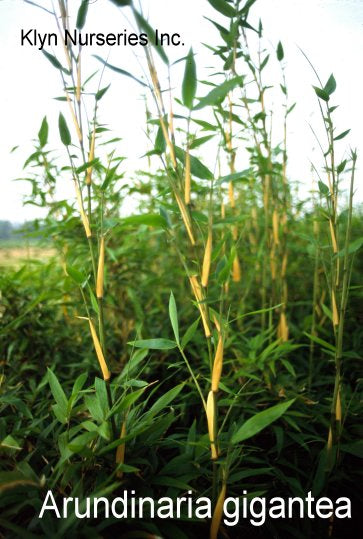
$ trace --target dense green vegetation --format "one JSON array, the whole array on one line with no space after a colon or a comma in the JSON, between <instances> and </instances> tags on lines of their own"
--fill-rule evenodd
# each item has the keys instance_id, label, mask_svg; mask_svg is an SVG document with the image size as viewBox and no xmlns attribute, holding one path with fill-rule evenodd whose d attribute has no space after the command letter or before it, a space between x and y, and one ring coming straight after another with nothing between
<instances>
[{"instance_id":1,"label":"dense green vegetation","mask_svg":"<svg viewBox=\"0 0 363 539\"><path fill-rule=\"evenodd\" d=\"M107 87L102 84L103 68L110 68L103 58L99 76L89 78L80 48L70 46L56 56L46 51L50 69L58 69L64 97L57 127L42 118L35 149L27 161L32 202L48 209L48 215L40 224L42 234L55 250L55 257L4 271L0 275L1 418L0 529L3 537L163 537L172 539L229 537L338 538L351 533L358 517L362 426L358 420L361 409L362 291L362 214L353 199L357 151L344 148L345 133L334 128L334 93L337 82L332 74L324 85L317 76L315 91L322 116L321 161L314 163L314 184L306 200L298 199L288 180L287 123L294 103L289 103L283 44L270 51L265 50L262 25L254 29L249 22L254 1L207 0L215 9L221 43L210 44L216 74L209 81L200 81L192 49L184 60L184 80L176 90L168 87L169 63L164 49L152 46L153 31L135 2L112 0L121 9L131 9L138 30L147 34L151 42L145 49L144 77L131 73L143 86L150 148L132 182L123 179L123 157L117 155L118 140L102 123L102 109L107 99ZM79 519L71 509L66 519L57 519L50 511L38 518L49 489L60 504L63 497L117 497L133 490L142 497L206 496L212 501L212 518L187 518L185 506L179 518L115 518ZM325 518L269 518L259 527L243 517L233 528L224 524L220 506L226 497L246 498L305 497L310 491L314 497L350 498L353 519ZM67 0L60 0L56 15L60 31L69 27L86 28L88 1L78 2L76 12ZM281 123L275 127L280 139L271 139L270 88L281 91ZM56 181L73 181L76 202L56 199ZM264 69L269 61L281 66L281 81L264 80ZM48 129L59 129L59 159L54 158L48 143ZM132 199L135 210L125 217L119 208ZM111 69L123 77L122 66Z\"/></svg>"}]
</instances>

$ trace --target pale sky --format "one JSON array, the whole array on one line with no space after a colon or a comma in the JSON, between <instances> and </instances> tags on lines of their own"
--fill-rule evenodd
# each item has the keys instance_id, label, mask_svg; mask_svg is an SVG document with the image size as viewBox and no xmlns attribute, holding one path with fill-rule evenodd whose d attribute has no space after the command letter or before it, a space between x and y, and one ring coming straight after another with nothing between
<instances>
[{"instance_id":1,"label":"pale sky","mask_svg":"<svg viewBox=\"0 0 363 539\"><path fill-rule=\"evenodd\" d=\"M291 102L297 101L296 109L290 117L288 133L290 178L301 182L303 191L308 192L311 184L310 159L320 166L321 160L308 124L312 123L317 129L321 126L316 99L311 86L317 82L297 46L306 52L325 82L333 71L338 86L331 103L340 105L335 114L338 132L351 128L351 132L338 146L338 159L351 146L362 152L358 164L356 201L363 201L363 186L360 163L363 158L363 107L362 103L363 81L362 57L363 49L363 0L258 0L251 10L250 22L255 25L260 17L264 26L264 36L273 56L278 40L282 41L285 53L287 84ZM50 130L50 147L61 151L57 123L59 111L68 114L67 107L52 98L63 94L58 73L36 47L20 45L20 30L34 28L41 33L55 31L53 19L45 13L18 0L0 0L0 70L2 82L0 89L1 107L0 155L1 164L0 218L18 222L41 215L39 209L32 206L22 207L22 199L28 188L26 182L14 182L14 178L25 176L21 166L32 151L32 141L37 135L43 116L47 114ZM222 24L226 22L223 16L219 17L206 0L141 0L145 13L149 12L151 25L164 31L182 34L184 46L166 50L172 61L187 54L190 46L195 50L199 79L207 78L209 71L202 67L221 67L201 43L220 44L220 38L205 17L213 17ZM130 80L106 70L104 83L112 82L111 88L101 102L99 119L113 129L113 135L123 139L118 148L120 154L129 157L122 166L130 179L133 171L147 166L140 158L148 148L144 133L144 111L141 99L142 87ZM91 1L86 30L92 32L118 32L131 29L120 10L107 0ZM130 47L113 47L110 53L109 62L140 76L141 72ZM109 51L106 46L87 50L86 72L90 74L101 65L90 56L95 53L106 58ZM60 197L73 196L72 186L66 182L58 188ZM181 64L174 77L175 97L180 97ZM271 70L272 82L279 83L279 71ZM207 88L199 84L198 97L207 93ZM51 0L37 0L38 4L50 7ZM206 165L213 169L214 163L209 161L206 153ZM19 145L18 150L10 155L11 147ZM62 58L61 46L54 51ZM142 50L138 49L137 53L142 60ZM72 0L77 7L80 1Z\"/></svg>"}]
</instances>

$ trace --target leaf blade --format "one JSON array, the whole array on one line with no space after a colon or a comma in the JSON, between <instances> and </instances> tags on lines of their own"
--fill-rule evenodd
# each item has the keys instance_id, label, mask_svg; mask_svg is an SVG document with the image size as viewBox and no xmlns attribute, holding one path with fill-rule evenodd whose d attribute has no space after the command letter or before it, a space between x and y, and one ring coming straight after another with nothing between
<instances>
[{"instance_id":1,"label":"leaf blade","mask_svg":"<svg viewBox=\"0 0 363 539\"><path fill-rule=\"evenodd\" d=\"M65 119L62 113L59 114L58 122L59 132L62 143L66 146L69 146L71 143L71 136Z\"/></svg>"},{"instance_id":2,"label":"leaf blade","mask_svg":"<svg viewBox=\"0 0 363 539\"><path fill-rule=\"evenodd\" d=\"M77 29L80 30L84 27L87 15L88 10L89 0L82 0L82 2L77 14L76 25Z\"/></svg>"},{"instance_id":3,"label":"leaf blade","mask_svg":"<svg viewBox=\"0 0 363 539\"><path fill-rule=\"evenodd\" d=\"M226 17L233 18L236 14L236 10L229 4L224 0L208 0L209 4L220 13L226 16Z\"/></svg>"},{"instance_id":4,"label":"leaf blade","mask_svg":"<svg viewBox=\"0 0 363 539\"><path fill-rule=\"evenodd\" d=\"M68 401L64 392L56 376L53 371L48 368L47 369L48 383L49 383L52 394L57 404L58 409L61 413L59 419L62 420L62 423L66 423L67 419Z\"/></svg>"},{"instance_id":5,"label":"leaf blade","mask_svg":"<svg viewBox=\"0 0 363 539\"><path fill-rule=\"evenodd\" d=\"M153 339L145 339L133 341L128 342L128 344L137 348L151 349L156 350L170 350L176 348L177 345L176 342L168 339L160 338Z\"/></svg>"},{"instance_id":6,"label":"leaf blade","mask_svg":"<svg viewBox=\"0 0 363 539\"><path fill-rule=\"evenodd\" d=\"M133 13L136 20L139 26L147 35L151 43L159 55L166 65L169 65L169 60L162 46L157 43L156 37L156 33L147 20L133 7Z\"/></svg>"},{"instance_id":7,"label":"leaf blade","mask_svg":"<svg viewBox=\"0 0 363 539\"><path fill-rule=\"evenodd\" d=\"M214 176L212 172L198 159L190 154L190 160L191 174L196 177L207 180L212 180ZM184 165L185 161L185 151L181 148L175 145L175 154L177 159Z\"/></svg>"},{"instance_id":8,"label":"leaf blade","mask_svg":"<svg viewBox=\"0 0 363 539\"><path fill-rule=\"evenodd\" d=\"M262 430L281 417L296 399L292 399L286 402L280 403L254 415L254 416L250 418L233 434L231 442L234 444L239 443L248 439L262 431Z\"/></svg>"},{"instance_id":9,"label":"leaf blade","mask_svg":"<svg viewBox=\"0 0 363 539\"><path fill-rule=\"evenodd\" d=\"M148 85L127 71L123 69L113 65L104 60L103 58L97 55L92 55L105 66L117 73L121 74L130 78L137 82L144 87L148 87Z\"/></svg>"},{"instance_id":10,"label":"leaf blade","mask_svg":"<svg viewBox=\"0 0 363 539\"><path fill-rule=\"evenodd\" d=\"M196 64L194 58L193 50L191 48L186 58L185 70L182 85L182 95L183 103L190 111L193 107L193 102L195 97L197 86Z\"/></svg>"},{"instance_id":11,"label":"leaf blade","mask_svg":"<svg viewBox=\"0 0 363 539\"><path fill-rule=\"evenodd\" d=\"M282 61L284 57L284 50L281 41L279 41L277 47L276 53L278 61Z\"/></svg>"},{"instance_id":12,"label":"leaf blade","mask_svg":"<svg viewBox=\"0 0 363 539\"><path fill-rule=\"evenodd\" d=\"M172 291L170 292L169 303L169 315L174 334L177 343L179 344L180 340L179 335L179 330L178 317L176 304L174 295Z\"/></svg>"},{"instance_id":13,"label":"leaf blade","mask_svg":"<svg viewBox=\"0 0 363 539\"><path fill-rule=\"evenodd\" d=\"M38 137L41 148L42 148L47 144L48 138L49 128L46 116L44 116L40 129L38 133Z\"/></svg>"},{"instance_id":14,"label":"leaf blade","mask_svg":"<svg viewBox=\"0 0 363 539\"><path fill-rule=\"evenodd\" d=\"M232 79L225 81L221 84L210 91L207 95L200 99L199 103L194 107L194 110L199 110L207 106L213 106L222 101L230 91L231 91L237 86L243 84L243 76L237 76Z\"/></svg>"}]
</instances>

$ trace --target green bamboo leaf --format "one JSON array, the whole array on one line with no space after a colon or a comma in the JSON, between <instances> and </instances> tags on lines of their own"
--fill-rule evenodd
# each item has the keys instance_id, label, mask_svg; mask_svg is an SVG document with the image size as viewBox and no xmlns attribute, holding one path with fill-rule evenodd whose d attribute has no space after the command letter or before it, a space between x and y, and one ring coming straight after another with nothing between
<instances>
[{"instance_id":1,"label":"green bamboo leaf","mask_svg":"<svg viewBox=\"0 0 363 539\"><path fill-rule=\"evenodd\" d=\"M91 287L88 282L88 289L90 297L91 302L93 309L98 316L99 314L99 305L96 297Z\"/></svg>"},{"instance_id":2,"label":"green bamboo leaf","mask_svg":"<svg viewBox=\"0 0 363 539\"><path fill-rule=\"evenodd\" d=\"M46 50L42 49L42 51L41 51L44 55L50 62L54 67L62 71L67 74L69 74L69 71L63 67L56 57L53 55L47 52Z\"/></svg>"},{"instance_id":3,"label":"green bamboo leaf","mask_svg":"<svg viewBox=\"0 0 363 539\"><path fill-rule=\"evenodd\" d=\"M133 9L134 16L139 26L147 35L151 44L156 50L163 61L169 66L169 61L167 56L162 46L158 45L156 41L156 33L154 30L142 15L134 8Z\"/></svg>"},{"instance_id":4,"label":"green bamboo leaf","mask_svg":"<svg viewBox=\"0 0 363 539\"><path fill-rule=\"evenodd\" d=\"M278 61L282 61L284 57L284 52L283 47L281 43L281 41L279 41L276 52Z\"/></svg>"},{"instance_id":5,"label":"green bamboo leaf","mask_svg":"<svg viewBox=\"0 0 363 539\"><path fill-rule=\"evenodd\" d=\"M344 170L347 162L347 160L343 160L337 167L337 174L341 174Z\"/></svg>"},{"instance_id":6,"label":"green bamboo leaf","mask_svg":"<svg viewBox=\"0 0 363 539\"><path fill-rule=\"evenodd\" d=\"M144 87L148 87L148 85L127 71L123 69L117 67L109 63L99 56L97 55L93 55L94 57L104 65L115 72L121 74L130 78L134 80Z\"/></svg>"},{"instance_id":7,"label":"green bamboo leaf","mask_svg":"<svg viewBox=\"0 0 363 539\"><path fill-rule=\"evenodd\" d=\"M76 26L78 30L81 30L84 26L86 20L89 2L89 0L82 0L81 5L78 11L76 22Z\"/></svg>"},{"instance_id":8,"label":"green bamboo leaf","mask_svg":"<svg viewBox=\"0 0 363 539\"><path fill-rule=\"evenodd\" d=\"M158 227L163 228L167 228L167 223L165 219L162 215L156 214L143 214L137 215L127 217L121 220L122 225L144 225Z\"/></svg>"},{"instance_id":9,"label":"green bamboo leaf","mask_svg":"<svg viewBox=\"0 0 363 539\"><path fill-rule=\"evenodd\" d=\"M154 150L157 155L162 155L164 152L166 148L166 143L164 135L161 126L159 126L156 137L154 146Z\"/></svg>"},{"instance_id":10,"label":"green bamboo leaf","mask_svg":"<svg viewBox=\"0 0 363 539\"><path fill-rule=\"evenodd\" d=\"M179 345L179 331L178 320L177 309L176 305L175 298L172 291L171 290L169 301L169 315L172 326L176 341Z\"/></svg>"},{"instance_id":11,"label":"green bamboo leaf","mask_svg":"<svg viewBox=\"0 0 363 539\"><path fill-rule=\"evenodd\" d=\"M317 96L321 99L327 102L328 102L330 98L328 93L323 89L318 88L320 87L313 86L314 89Z\"/></svg>"},{"instance_id":12,"label":"green bamboo leaf","mask_svg":"<svg viewBox=\"0 0 363 539\"><path fill-rule=\"evenodd\" d=\"M336 81L333 75L334 74L331 74L325 86L324 87L324 92L326 92L329 96L335 91L336 87Z\"/></svg>"},{"instance_id":13,"label":"green bamboo leaf","mask_svg":"<svg viewBox=\"0 0 363 539\"><path fill-rule=\"evenodd\" d=\"M249 419L233 434L231 442L234 444L239 443L248 439L262 431L265 428L281 417L296 399L292 399L288 401L278 404L258 413Z\"/></svg>"},{"instance_id":14,"label":"green bamboo leaf","mask_svg":"<svg viewBox=\"0 0 363 539\"><path fill-rule=\"evenodd\" d=\"M269 60L270 55L268 54L262 62L260 66L260 71L262 71L267 64Z\"/></svg>"},{"instance_id":15,"label":"green bamboo leaf","mask_svg":"<svg viewBox=\"0 0 363 539\"><path fill-rule=\"evenodd\" d=\"M318 186L320 194L323 196L329 196L329 187L321 181L319 179L318 184Z\"/></svg>"},{"instance_id":16,"label":"green bamboo leaf","mask_svg":"<svg viewBox=\"0 0 363 539\"><path fill-rule=\"evenodd\" d=\"M202 145L207 142L215 136L213 135L208 135L206 136L197 138L192 141L190 145L190 149L194 149Z\"/></svg>"},{"instance_id":17,"label":"green bamboo leaf","mask_svg":"<svg viewBox=\"0 0 363 539\"><path fill-rule=\"evenodd\" d=\"M223 67L224 71L227 71L231 69L233 65L234 59L234 54L233 49L230 54L228 56L225 62Z\"/></svg>"},{"instance_id":18,"label":"green bamboo leaf","mask_svg":"<svg viewBox=\"0 0 363 539\"><path fill-rule=\"evenodd\" d=\"M283 358L279 359L291 375L296 378L296 372L292 364L287 360Z\"/></svg>"},{"instance_id":19,"label":"green bamboo leaf","mask_svg":"<svg viewBox=\"0 0 363 539\"><path fill-rule=\"evenodd\" d=\"M239 471L230 475L229 478L230 483L242 482L240 481L243 479L245 479L250 477L254 477L258 475L273 475L273 470L275 470L271 467L266 467L264 468L259 468L249 469L241 471Z\"/></svg>"},{"instance_id":20,"label":"green bamboo leaf","mask_svg":"<svg viewBox=\"0 0 363 539\"><path fill-rule=\"evenodd\" d=\"M11 435L7 435L0 443L0 449L3 450L7 451L12 452L20 451L22 448L18 441L12 436Z\"/></svg>"},{"instance_id":21,"label":"green bamboo leaf","mask_svg":"<svg viewBox=\"0 0 363 539\"><path fill-rule=\"evenodd\" d=\"M78 270L74 267L67 265L66 267L66 271L68 275L77 285L82 286L85 281L86 281L86 277Z\"/></svg>"},{"instance_id":22,"label":"green bamboo leaf","mask_svg":"<svg viewBox=\"0 0 363 539\"><path fill-rule=\"evenodd\" d=\"M105 420L106 416L106 415L109 411L109 407L107 393L106 384L104 380L97 377L95 379L95 389L96 395L103 413L103 417Z\"/></svg>"},{"instance_id":23,"label":"green bamboo leaf","mask_svg":"<svg viewBox=\"0 0 363 539\"><path fill-rule=\"evenodd\" d=\"M323 311L328 318L332 321L333 319L332 311L323 303L321 303L321 306Z\"/></svg>"},{"instance_id":24,"label":"green bamboo leaf","mask_svg":"<svg viewBox=\"0 0 363 539\"><path fill-rule=\"evenodd\" d=\"M151 480L152 484L156 485L160 485L166 487L170 487L174 489L176 489L180 491L184 491L191 490L192 486L189 484L185 482L169 476L156 476ZM184 534L183 536L178 536L181 537L185 538Z\"/></svg>"},{"instance_id":25,"label":"green bamboo leaf","mask_svg":"<svg viewBox=\"0 0 363 539\"><path fill-rule=\"evenodd\" d=\"M330 114L331 114L339 107L338 105L336 106L331 107L328 109Z\"/></svg>"},{"instance_id":26,"label":"green bamboo leaf","mask_svg":"<svg viewBox=\"0 0 363 539\"><path fill-rule=\"evenodd\" d=\"M205 18L210 22L216 27L220 34L222 38L230 48L233 48L234 38L234 37L230 31L215 21L207 17ZM233 60L233 52L232 54L232 62Z\"/></svg>"},{"instance_id":27,"label":"green bamboo leaf","mask_svg":"<svg viewBox=\"0 0 363 539\"><path fill-rule=\"evenodd\" d=\"M185 347L190 341L193 337L199 324L199 318L197 318L188 328L183 337L181 343L181 348L184 349Z\"/></svg>"},{"instance_id":28,"label":"green bamboo leaf","mask_svg":"<svg viewBox=\"0 0 363 539\"><path fill-rule=\"evenodd\" d=\"M112 181L117 180L119 176L116 173L119 165L117 163L117 165L109 169L103 182L101 186L101 190L104 191L106 190L111 183Z\"/></svg>"},{"instance_id":29,"label":"green bamboo leaf","mask_svg":"<svg viewBox=\"0 0 363 539\"><path fill-rule=\"evenodd\" d=\"M158 399L149 410L148 414L153 415L157 414L166 408L176 397L180 392L184 386L184 383L181 383L167 392Z\"/></svg>"},{"instance_id":30,"label":"green bamboo leaf","mask_svg":"<svg viewBox=\"0 0 363 539\"><path fill-rule=\"evenodd\" d=\"M40 129L38 133L38 137L40 145L43 148L47 143L48 139L48 135L49 129L47 120L46 116L45 116L42 121L42 123Z\"/></svg>"},{"instance_id":31,"label":"green bamboo leaf","mask_svg":"<svg viewBox=\"0 0 363 539\"><path fill-rule=\"evenodd\" d=\"M363 245L363 237L360 237L350 243L348 249L348 254L353 254L359 250ZM345 254L345 249L342 249L338 254L337 256L339 257L343 257Z\"/></svg>"},{"instance_id":32,"label":"green bamboo leaf","mask_svg":"<svg viewBox=\"0 0 363 539\"><path fill-rule=\"evenodd\" d=\"M257 30L248 23L247 20L243 19L240 19L239 24L243 27L254 31L259 34L260 37L262 34L262 28L261 19L260 21L259 30Z\"/></svg>"},{"instance_id":33,"label":"green bamboo leaf","mask_svg":"<svg viewBox=\"0 0 363 539\"><path fill-rule=\"evenodd\" d=\"M363 440L358 440L351 443L346 444L342 444L340 447L341 451L348 453L357 457L363 459Z\"/></svg>"},{"instance_id":34,"label":"green bamboo leaf","mask_svg":"<svg viewBox=\"0 0 363 539\"><path fill-rule=\"evenodd\" d=\"M352 254L359 250L362 247L363 243L363 237L360 237L352 242L349 246L348 251L349 254Z\"/></svg>"},{"instance_id":35,"label":"green bamboo leaf","mask_svg":"<svg viewBox=\"0 0 363 539\"><path fill-rule=\"evenodd\" d=\"M71 136L65 119L62 113L60 113L59 116L58 124L60 136L61 140L64 145L69 146L71 143Z\"/></svg>"},{"instance_id":36,"label":"green bamboo leaf","mask_svg":"<svg viewBox=\"0 0 363 539\"><path fill-rule=\"evenodd\" d=\"M335 352L335 346L320 338L314 335L304 332L305 335L310 339L318 344L319 344L324 348L333 352Z\"/></svg>"},{"instance_id":37,"label":"green bamboo leaf","mask_svg":"<svg viewBox=\"0 0 363 539\"><path fill-rule=\"evenodd\" d=\"M196 107L194 107L194 110L198 110L203 108L207 106L213 106L222 102L228 93L228 92L232 91L235 87L243 84L243 76L239 76L232 79L226 81L221 84L210 91L207 95L200 99L200 100Z\"/></svg>"},{"instance_id":38,"label":"green bamboo leaf","mask_svg":"<svg viewBox=\"0 0 363 539\"><path fill-rule=\"evenodd\" d=\"M110 83L109 85L99 90L95 95L96 102L97 101L101 101L99 100L103 97L110 87Z\"/></svg>"},{"instance_id":39,"label":"green bamboo leaf","mask_svg":"<svg viewBox=\"0 0 363 539\"><path fill-rule=\"evenodd\" d=\"M222 177L217 180L216 183L218 185L223 184L221 183L240 181L248 181L248 174L250 174L250 170L248 169L238 173L233 173Z\"/></svg>"},{"instance_id":40,"label":"green bamboo leaf","mask_svg":"<svg viewBox=\"0 0 363 539\"><path fill-rule=\"evenodd\" d=\"M86 432L77 436L73 439L71 441L67 446L68 449L74 453L79 453L86 448L88 444L96 438L99 434L99 432L95 431L91 432Z\"/></svg>"},{"instance_id":41,"label":"green bamboo leaf","mask_svg":"<svg viewBox=\"0 0 363 539\"><path fill-rule=\"evenodd\" d=\"M107 419L111 416L122 411L122 410L126 410L130 408L138 399L144 392L146 388L147 387L142 387L142 388L128 394L123 397L122 397L121 401L115 404L107 416L106 420Z\"/></svg>"},{"instance_id":42,"label":"green bamboo leaf","mask_svg":"<svg viewBox=\"0 0 363 539\"><path fill-rule=\"evenodd\" d=\"M233 18L236 14L236 10L225 0L208 0L208 1L213 7L215 9L220 13L230 18Z\"/></svg>"},{"instance_id":43,"label":"green bamboo leaf","mask_svg":"<svg viewBox=\"0 0 363 539\"><path fill-rule=\"evenodd\" d=\"M132 5L132 0L111 0L116 6L120 7L124 7Z\"/></svg>"},{"instance_id":44,"label":"green bamboo leaf","mask_svg":"<svg viewBox=\"0 0 363 539\"><path fill-rule=\"evenodd\" d=\"M295 107L296 105L296 104L295 102L292 106L291 104L291 108L290 106L287 111L287 115L290 114Z\"/></svg>"},{"instance_id":45,"label":"green bamboo leaf","mask_svg":"<svg viewBox=\"0 0 363 539\"><path fill-rule=\"evenodd\" d=\"M256 1L257 0L247 0L246 4L245 4L241 10L241 13L245 14L247 13L248 15L249 10L251 7Z\"/></svg>"},{"instance_id":46,"label":"green bamboo leaf","mask_svg":"<svg viewBox=\"0 0 363 539\"><path fill-rule=\"evenodd\" d=\"M183 81L182 86L182 97L184 105L191 110L193 107L193 102L195 97L197 85L196 66L194 58L193 50L191 48L186 59L185 69Z\"/></svg>"},{"instance_id":47,"label":"green bamboo leaf","mask_svg":"<svg viewBox=\"0 0 363 539\"><path fill-rule=\"evenodd\" d=\"M337 141L343 139L350 131L350 129L347 130L339 134L338 136L334 137L334 141Z\"/></svg>"},{"instance_id":48,"label":"green bamboo leaf","mask_svg":"<svg viewBox=\"0 0 363 539\"><path fill-rule=\"evenodd\" d=\"M55 374L47 367L47 372L48 380L51 390L53 396L57 404L57 408L56 410L60 412L60 416L58 416L62 423L66 423L67 417L68 401L64 392Z\"/></svg>"},{"instance_id":49,"label":"green bamboo leaf","mask_svg":"<svg viewBox=\"0 0 363 539\"><path fill-rule=\"evenodd\" d=\"M202 130L207 131L217 131L218 127L203 120L193 119L192 117L192 121L194 122L201 127L202 127Z\"/></svg>"},{"instance_id":50,"label":"green bamboo leaf","mask_svg":"<svg viewBox=\"0 0 363 539\"><path fill-rule=\"evenodd\" d=\"M177 343L168 339L158 338L155 339L139 340L128 342L129 345L139 348L147 349L164 350L169 350L177 347Z\"/></svg>"},{"instance_id":51,"label":"green bamboo leaf","mask_svg":"<svg viewBox=\"0 0 363 539\"><path fill-rule=\"evenodd\" d=\"M88 410L92 418L93 419L100 423L104 420L104 416L102 408L98 398L94 395L86 395L85 398L85 403Z\"/></svg>"},{"instance_id":52,"label":"green bamboo leaf","mask_svg":"<svg viewBox=\"0 0 363 539\"><path fill-rule=\"evenodd\" d=\"M81 373L77 378L74 383L72 391L72 396L74 397L78 395L78 394L82 389L87 379L87 373Z\"/></svg>"},{"instance_id":53,"label":"green bamboo leaf","mask_svg":"<svg viewBox=\"0 0 363 539\"><path fill-rule=\"evenodd\" d=\"M76 173L79 174L80 174L86 170L90 167L92 167L100 162L98 158L96 158L91 161L89 161L83 164L76 169Z\"/></svg>"},{"instance_id":54,"label":"green bamboo leaf","mask_svg":"<svg viewBox=\"0 0 363 539\"><path fill-rule=\"evenodd\" d=\"M201 179L212 180L214 176L212 172L198 159L194 156L190 155L191 174ZM185 152L182 148L175 146L175 152L176 158L180 161L183 166L185 162Z\"/></svg>"}]
</instances>

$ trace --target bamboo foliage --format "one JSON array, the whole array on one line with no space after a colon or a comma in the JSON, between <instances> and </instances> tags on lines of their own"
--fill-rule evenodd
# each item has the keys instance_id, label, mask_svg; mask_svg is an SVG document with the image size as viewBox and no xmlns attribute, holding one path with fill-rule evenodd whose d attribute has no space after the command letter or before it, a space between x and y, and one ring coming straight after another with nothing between
<instances>
[{"instance_id":1,"label":"bamboo foliage","mask_svg":"<svg viewBox=\"0 0 363 539\"><path fill-rule=\"evenodd\" d=\"M352 262L352 253L350 253L350 245L352 221L354 183L357 155L355 151L351 151L350 158L351 165L349 195L347 212L348 216L345 229L344 246L342 250L343 257L339 256L340 250L339 212L340 206L340 177L346 167L347 159L336 165L336 141L342 139L348 134L349 130L344 132L338 136L335 135L335 128L333 120L333 114L336 107L331 106L330 99L336 88L336 83L333 73L324 86L319 76L309 59L305 56L313 70L320 86L314 88L316 93L328 143L328 149L325 153L321 146L325 168L326 184L320 179L318 184L321 199L325 202L325 214L328 218L328 224L326 234L329 239L330 249L330 257L323 258L324 270L330 297L332 327L334 338L335 379L331 407L331 417L327 440L327 465L326 470L329 474L337 463L341 434L342 406L341 407L343 343L346 308L348 301Z\"/></svg>"},{"instance_id":2,"label":"bamboo foliage","mask_svg":"<svg viewBox=\"0 0 363 539\"><path fill-rule=\"evenodd\" d=\"M239 462L242 444L280 417L278 411L293 403L284 396L305 393L296 381L294 359L287 354L301 346L292 342L297 336L296 320L300 312L304 313L302 333L311 340L308 356L298 355L306 364L309 405L314 405L316 353L320 346L335 359L335 375L325 449L327 476L337 464L347 405L343 380L344 330L354 250L351 243L353 197L356 153L352 151L349 171L343 161L337 165L335 129L329 100L335 84L332 79L317 94L326 104L323 115L329 149L322 152L325 179L318 182L320 201L313 200L313 287L312 301L308 306L293 280L308 268L309 258L295 252L305 243L294 230L310 225L307 209L293 206L287 166L287 119L289 111L281 42L277 48L277 58L281 65L284 121L275 142L275 122L264 69L270 57L263 45L262 24L256 30L258 46L250 47L247 19L251 2L216 2L209 2L229 12L230 23L228 35L220 31L223 43L214 49L224 65L206 85L206 95L197 98L197 73L192 49L186 57L181 99L171 80L172 67L163 49L150 42L143 48L145 69L142 80L130 76L150 91L145 101L149 144L156 131L156 142L147 155L148 171L138 172L134 186L116 185L116 166L113 151L103 159L97 103L108 87L101 89L102 75L96 92L86 92L85 65L82 49L70 45L64 49L67 70L59 68L69 122L60 113L59 130L74 187L77 209L70 208L68 218L82 243L77 251L64 254L64 271L76 283L80 299L75 312L88 321L91 352L101 376L85 394L86 410L96 409L97 424L82 418L87 434L84 455L115 451L110 476L123 480L127 470L144 481L144 470L125 465L125 455L133 461L131 447L137 447L139 435L147 431L147 442L159 446L162 428L151 433L151 423L161 410L169 409L160 419L182 423L183 417L169 406L184 386L202 407L201 421L195 421L189 431L186 455L194 451L203 471L203 489L208 469L213 510L210 539L218 538L226 495L229 466ZM155 393L138 408L132 408L148 384L144 379L158 380L157 392L169 382L167 370L176 357L172 354L180 354L187 369L181 384L165 391L158 401ZM124 217L109 209L120 202L122 189L140 193L140 214ZM161 315L164 294L173 287L185 301L178 313L174 296L170 292L169 311L171 326L167 328ZM342 202L339 185L348 172L351 178L349 201L346 222L341 218ZM59 0L56 22L60 31L70 27L69 2ZM252 399L243 391L247 383L253 387L252 392L281 401L269 411L260 397L252 413ZM134 2L116 3L119 7L130 6L139 31L153 32ZM93 114L85 114L85 101L94 94ZM158 56L164 61L168 85L160 74ZM132 230L132 247L123 245L127 230ZM152 287L160 275L162 293L158 294ZM211 143L217 151L207 152L200 146ZM130 345L133 351L131 365L126 365ZM94 403L104 395L100 411ZM142 380L133 370L141 365ZM62 306L68 322L70 309ZM208 121L198 115L202 108ZM280 379L280 370L290 374ZM69 427L70 416L62 420ZM247 458L250 447L243 445ZM110 66L125 75L125 70ZM114 229L118 241L111 238Z\"/></svg>"}]
</instances>

